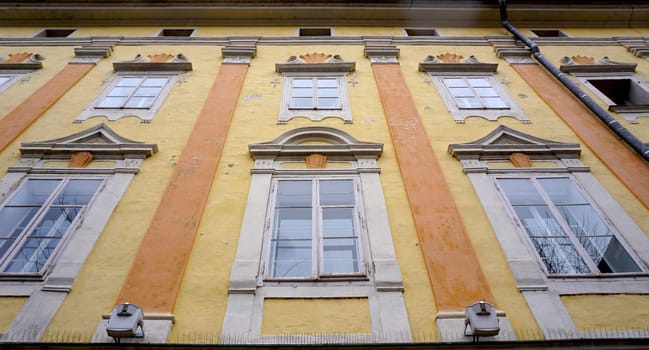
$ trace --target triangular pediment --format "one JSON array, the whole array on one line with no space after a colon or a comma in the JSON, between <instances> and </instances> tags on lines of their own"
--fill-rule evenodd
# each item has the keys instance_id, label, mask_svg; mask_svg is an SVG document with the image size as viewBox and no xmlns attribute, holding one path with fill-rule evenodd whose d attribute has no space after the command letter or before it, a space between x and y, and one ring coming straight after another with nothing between
<instances>
[{"instance_id":1,"label":"triangular pediment","mask_svg":"<svg viewBox=\"0 0 649 350\"><path fill-rule=\"evenodd\" d=\"M66 155L71 155L78 152L89 152L96 156L125 158L132 157L147 157L157 152L157 145L131 140L118 134L107 125L102 123L70 135L60 138L42 141L22 143L20 149L23 156L42 156L55 155L59 156Z\"/></svg>"},{"instance_id":2,"label":"triangular pediment","mask_svg":"<svg viewBox=\"0 0 649 350\"><path fill-rule=\"evenodd\" d=\"M499 125L493 131L481 138L467 143L449 145L448 152L455 157L459 159L478 158L488 158L492 159L505 158L514 153L524 153L530 156L544 156L553 155L558 158L573 157L578 157L581 151L579 144L575 143L566 143L545 139L530 135L503 125Z\"/></svg>"}]
</instances>

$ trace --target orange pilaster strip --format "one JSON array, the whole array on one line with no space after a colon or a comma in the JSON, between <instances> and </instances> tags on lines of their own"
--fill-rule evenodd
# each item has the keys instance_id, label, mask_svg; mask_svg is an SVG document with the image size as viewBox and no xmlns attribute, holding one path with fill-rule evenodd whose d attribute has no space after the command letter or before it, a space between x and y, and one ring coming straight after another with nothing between
<instances>
[{"instance_id":1,"label":"orange pilaster strip","mask_svg":"<svg viewBox=\"0 0 649 350\"><path fill-rule=\"evenodd\" d=\"M95 66L92 64L69 64L39 89L17 106L0 120L0 151L4 149L35 121L53 105L86 74Z\"/></svg>"},{"instance_id":2,"label":"orange pilaster strip","mask_svg":"<svg viewBox=\"0 0 649 350\"><path fill-rule=\"evenodd\" d=\"M523 77L544 101L573 131L640 201L649 209L649 165L633 152L583 105L557 82L553 77L538 65L524 64L512 64L513 68Z\"/></svg>"},{"instance_id":3,"label":"orange pilaster strip","mask_svg":"<svg viewBox=\"0 0 649 350\"><path fill-rule=\"evenodd\" d=\"M222 65L182 154L153 219L142 241L133 264L116 303L129 302L137 304L146 312L172 313L200 221L221 155L224 143L247 70L248 65Z\"/></svg>"},{"instance_id":4,"label":"orange pilaster strip","mask_svg":"<svg viewBox=\"0 0 649 350\"><path fill-rule=\"evenodd\" d=\"M453 311L464 310L468 304L480 300L485 300L494 304L494 300L466 231L451 193L434 153L398 64L373 64L373 69L404 182L437 307L439 311Z\"/></svg>"}]
</instances>

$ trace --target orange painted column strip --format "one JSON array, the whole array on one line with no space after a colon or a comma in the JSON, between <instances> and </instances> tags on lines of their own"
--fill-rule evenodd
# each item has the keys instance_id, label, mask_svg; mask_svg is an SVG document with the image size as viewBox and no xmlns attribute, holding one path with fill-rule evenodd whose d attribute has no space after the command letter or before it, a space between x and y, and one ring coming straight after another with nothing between
<instances>
[{"instance_id":1,"label":"orange painted column strip","mask_svg":"<svg viewBox=\"0 0 649 350\"><path fill-rule=\"evenodd\" d=\"M534 64L512 64L512 66L553 110L593 152L649 210L649 165L640 157L633 152L604 125L584 106L572 95L566 90L548 73L539 66Z\"/></svg>"},{"instance_id":2,"label":"orange painted column strip","mask_svg":"<svg viewBox=\"0 0 649 350\"><path fill-rule=\"evenodd\" d=\"M464 310L468 304L480 300L485 300L494 304L494 300L466 231L455 203L434 153L398 64L372 64L373 69L407 193L438 311L453 311Z\"/></svg>"},{"instance_id":3,"label":"orange painted column strip","mask_svg":"<svg viewBox=\"0 0 649 350\"><path fill-rule=\"evenodd\" d=\"M94 64L69 64L39 89L17 106L0 120L0 151L5 149L12 142L25 130L53 105L86 74L94 67Z\"/></svg>"},{"instance_id":4,"label":"orange painted column strip","mask_svg":"<svg viewBox=\"0 0 649 350\"><path fill-rule=\"evenodd\" d=\"M147 313L168 313L172 312L208 196L217 168L233 114L249 66L241 64L223 64L213 85L182 154L157 210L139 248L133 264L116 303L127 302L138 304Z\"/></svg>"}]
</instances>

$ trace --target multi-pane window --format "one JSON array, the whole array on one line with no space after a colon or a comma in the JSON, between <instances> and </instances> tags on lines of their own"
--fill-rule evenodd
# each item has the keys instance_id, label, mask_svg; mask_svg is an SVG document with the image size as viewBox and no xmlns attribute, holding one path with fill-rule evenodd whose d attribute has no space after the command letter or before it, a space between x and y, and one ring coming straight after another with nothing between
<instances>
[{"instance_id":1,"label":"multi-pane window","mask_svg":"<svg viewBox=\"0 0 649 350\"><path fill-rule=\"evenodd\" d=\"M498 178L497 183L507 199L549 274L585 274L641 272L641 269L618 239L608 224L569 178L551 178L534 177L530 178Z\"/></svg>"},{"instance_id":2,"label":"multi-pane window","mask_svg":"<svg viewBox=\"0 0 649 350\"><path fill-rule=\"evenodd\" d=\"M365 274L361 256L359 232L359 222L360 212L357 202L358 186L355 180L350 178L340 179L277 179L273 191L274 205L269 213L271 217L269 262L267 269L267 277L271 279L293 278L302 279L314 279L330 277L361 276Z\"/></svg>"},{"instance_id":3,"label":"multi-pane window","mask_svg":"<svg viewBox=\"0 0 649 350\"><path fill-rule=\"evenodd\" d=\"M0 74L0 92L4 91L7 88L16 80L17 75L15 74Z\"/></svg>"},{"instance_id":4,"label":"multi-pane window","mask_svg":"<svg viewBox=\"0 0 649 350\"><path fill-rule=\"evenodd\" d=\"M341 109L342 106L340 98L339 79L335 77L310 77L308 78L295 78L291 79L290 97L289 108L292 109Z\"/></svg>"},{"instance_id":5,"label":"multi-pane window","mask_svg":"<svg viewBox=\"0 0 649 350\"><path fill-rule=\"evenodd\" d=\"M490 80L485 77L450 77L442 79L445 87L446 87L458 108L463 109L504 109L509 107L492 86Z\"/></svg>"},{"instance_id":6,"label":"multi-pane window","mask_svg":"<svg viewBox=\"0 0 649 350\"><path fill-rule=\"evenodd\" d=\"M132 109L148 109L152 107L155 101L159 96L169 81L169 77L161 76L146 77L142 76L124 76L118 78L117 82L99 102L95 107L96 108L123 109L121 108Z\"/></svg>"},{"instance_id":7,"label":"multi-pane window","mask_svg":"<svg viewBox=\"0 0 649 350\"><path fill-rule=\"evenodd\" d=\"M45 179L29 178L0 208L0 272L14 274L30 274L42 272L50 259L55 253L72 226L77 222L85 209L103 183L103 179L77 178L49 178Z\"/></svg>"}]
</instances>

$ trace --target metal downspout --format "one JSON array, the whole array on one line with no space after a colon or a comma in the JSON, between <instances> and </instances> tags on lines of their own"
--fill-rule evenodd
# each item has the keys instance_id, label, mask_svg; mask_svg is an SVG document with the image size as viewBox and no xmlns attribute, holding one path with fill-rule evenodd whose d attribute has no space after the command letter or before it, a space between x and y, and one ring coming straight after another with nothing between
<instances>
[{"instance_id":1,"label":"metal downspout","mask_svg":"<svg viewBox=\"0 0 649 350\"><path fill-rule=\"evenodd\" d=\"M562 72L543 56L538 47L534 42L524 35L508 21L507 9L505 0L499 0L500 16L502 25L519 40L529 47L536 60L547 70L554 76L584 104L611 130L641 156L644 160L649 162L649 148L634 135L625 128L604 109L600 106L587 94L572 81L566 74Z\"/></svg>"}]
</instances>

